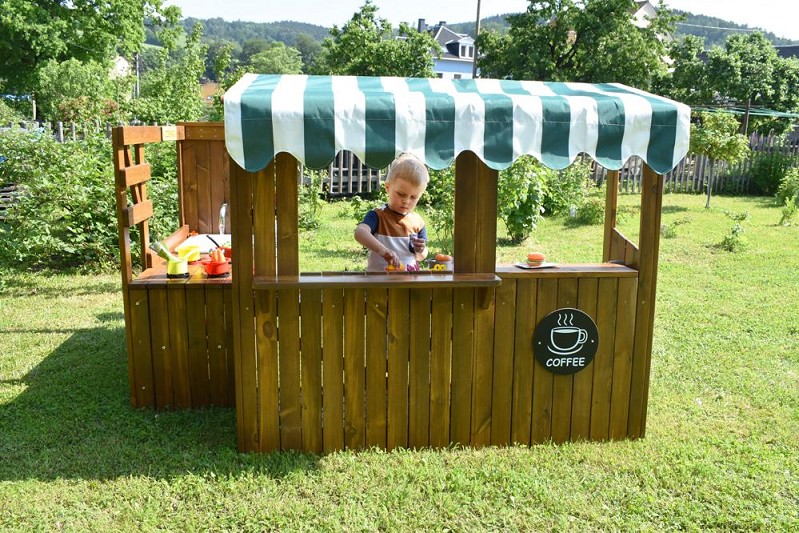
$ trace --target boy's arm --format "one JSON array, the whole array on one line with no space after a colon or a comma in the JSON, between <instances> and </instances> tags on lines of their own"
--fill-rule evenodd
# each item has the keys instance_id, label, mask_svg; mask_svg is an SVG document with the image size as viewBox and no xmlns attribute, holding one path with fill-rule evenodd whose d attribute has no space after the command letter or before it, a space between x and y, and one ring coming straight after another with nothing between
<instances>
[{"instance_id":1,"label":"boy's arm","mask_svg":"<svg viewBox=\"0 0 799 533\"><path fill-rule=\"evenodd\" d=\"M414 240L413 245L415 257L417 262L421 262L426 258L428 254L428 250L426 245L427 239L426 228L422 227L416 238Z\"/></svg>"},{"instance_id":2,"label":"boy's arm","mask_svg":"<svg viewBox=\"0 0 799 533\"><path fill-rule=\"evenodd\" d=\"M399 259L397 255L386 247L372 235L370 227L366 224L362 223L357 226L354 232L354 239L366 248L382 257L391 265L399 265Z\"/></svg>"}]
</instances>

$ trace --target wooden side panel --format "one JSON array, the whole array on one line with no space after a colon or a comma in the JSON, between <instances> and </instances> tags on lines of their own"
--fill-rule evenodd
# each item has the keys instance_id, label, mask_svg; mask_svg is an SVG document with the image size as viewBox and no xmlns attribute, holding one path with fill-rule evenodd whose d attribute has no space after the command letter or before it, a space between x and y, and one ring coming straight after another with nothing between
<instances>
[{"instance_id":1,"label":"wooden side panel","mask_svg":"<svg viewBox=\"0 0 799 533\"><path fill-rule=\"evenodd\" d=\"M153 359L153 373L155 392L155 406L159 409L165 409L174 407L174 397L172 381L172 369L170 338L167 293L166 288L148 288L149 304L149 312Z\"/></svg>"},{"instance_id":2,"label":"wooden side panel","mask_svg":"<svg viewBox=\"0 0 799 533\"><path fill-rule=\"evenodd\" d=\"M278 291L277 303L278 307L279 372L280 420L280 436L281 448L285 450L300 450L302 445L302 430L300 396L300 381L299 292L298 288Z\"/></svg>"},{"instance_id":3,"label":"wooden side panel","mask_svg":"<svg viewBox=\"0 0 799 533\"><path fill-rule=\"evenodd\" d=\"M215 234L219 232L219 210L222 204L229 201L228 176L226 175L225 160L225 147L224 142L214 141L207 141L209 152L209 171L210 211L209 216L210 232Z\"/></svg>"},{"instance_id":4,"label":"wooden side panel","mask_svg":"<svg viewBox=\"0 0 799 533\"><path fill-rule=\"evenodd\" d=\"M322 436L322 296L321 290L306 290L301 293L301 370L302 450L317 453L321 453L323 449Z\"/></svg>"},{"instance_id":5,"label":"wooden side panel","mask_svg":"<svg viewBox=\"0 0 799 533\"><path fill-rule=\"evenodd\" d=\"M343 398L344 394L343 379L344 366L343 341L343 316L344 310L343 289L325 289L323 293L323 312L322 321L323 343L323 451L327 452L344 449L343 412Z\"/></svg>"},{"instance_id":6,"label":"wooden side panel","mask_svg":"<svg viewBox=\"0 0 799 533\"><path fill-rule=\"evenodd\" d=\"M387 319L388 294L386 289L368 289L366 293L366 446L385 448L387 441Z\"/></svg>"},{"instance_id":7,"label":"wooden side panel","mask_svg":"<svg viewBox=\"0 0 799 533\"><path fill-rule=\"evenodd\" d=\"M516 279L505 279L495 292L495 321L493 345L492 394L491 405L491 435L490 444L495 445L507 445L511 443L511 426L514 353L516 298Z\"/></svg>"},{"instance_id":8,"label":"wooden side panel","mask_svg":"<svg viewBox=\"0 0 799 533\"><path fill-rule=\"evenodd\" d=\"M188 353L188 340L186 294L186 284L168 285L167 291L170 337L170 349L169 354L171 361L174 406L179 409L186 409L192 406L190 383L190 371Z\"/></svg>"},{"instance_id":9,"label":"wooden side panel","mask_svg":"<svg viewBox=\"0 0 799 533\"><path fill-rule=\"evenodd\" d=\"M536 324L538 284L536 280L528 278L517 280L514 346L513 379L511 423L511 439L512 443L531 444L532 403L533 399L535 358L533 352L533 337Z\"/></svg>"},{"instance_id":10,"label":"wooden side panel","mask_svg":"<svg viewBox=\"0 0 799 533\"><path fill-rule=\"evenodd\" d=\"M130 300L130 318L128 325L132 342L132 348L129 354L129 361L136 381L132 383L134 407L155 407L155 391L153 377L153 368L148 291L143 287L129 287L128 291Z\"/></svg>"},{"instance_id":11,"label":"wooden side panel","mask_svg":"<svg viewBox=\"0 0 799 533\"><path fill-rule=\"evenodd\" d=\"M567 441L570 437L573 387L574 376L570 374L562 375L554 373L553 378L552 432L552 441L559 443ZM558 308L576 308L578 304L578 279L559 279L558 286Z\"/></svg>"},{"instance_id":12,"label":"wooden side panel","mask_svg":"<svg viewBox=\"0 0 799 533\"><path fill-rule=\"evenodd\" d=\"M180 224L187 224L192 231L200 231L199 224L199 218L197 201L198 187L197 143L192 141L184 141L179 145L181 146L182 198L181 197L183 219Z\"/></svg>"},{"instance_id":13,"label":"wooden side panel","mask_svg":"<svg viewBox=\"0 0 799 533\"><path fill-rule=\"evenodd\" d=\"M211 405L223 406L230 405L229 401L232 376L229 372L229 366L225 324L225 312L224 289L220 286L208 285L205 289L206 312L208 317L207 329L208 343L208 386ZM189 291L193 292L203 292L201 291Z\"/></svg>"},{"instance_id":14,"label":"wooden side panel","mask_svg":"<svg viewBox=\"0 0 799 533\"><path fill-rule=\"evenodd\" d=\"M553 379L553 374L546 369L536 360L534 364L534 375L531 442L536 443L541 443L548 440L552 437ZM544 317L557 308L558 296L558 279L540 279L538 283L536 318L537 325Z\"/></svg>"},{"instance_id":15,"label":"wooden side panel","mask_svg":"<svg viewBox=\"0 0 799 533\"><path fill-rule=\"evenodd\" d=\"M198 288L192 288L186 291L186 305L188 328L189 385L191 389L191 402L193 407L207 406L211 404L211 390L209 378L208 357L208 343L206 336L205 290Z\"/></svg>"},{"instance_id":16,"label":"wooden side panel","mask_svg":"<svg viewBox=\"0 0 799 533\"><path fill-rule=\"evenodd\" d=\"M594 381L592 389L592 403L590 427L590 439L595 440L608 440L611 391L613 376L613 351L615 343L616 312L617 302L618 279L610 278L599 279L597 310L597 325L599 340L599 345L593 362L594 370Z\"/></svg>"},{"instance_id":17,"label":"wooden side panel","mask_svg":"<svg viewBox=\"0 0 799 533\"><path fill-rule=\"evenodd\" d=\"M436 447L444 447L449 444L450 404L450 386L452 359L452 331L453 309L452 305L453 297L451 288L438 288L433 290L432 295L431 340L431 353L430 370L431 374L430 391L430 445Z\"/></svg>"},{"instance_id":18,"label":"wooden side panel","mask_svg":"<svg viewBox=\"0 0 799 533\"><path fill-rule=\"evenodd\" d=\"M410 339L409 372L409 447L416 448L429 446L430 408L430 330L431 302L432 294L430 289L412 289L410 293L410 327L408 332Z\"/></svg>"},{"instance_id":19,"label":"wooden side panel","mask_svg":"<svg viewBox=\"0 0 799 533\"><path fill-rule=\"evenodd\" d=\"M645 165L643 171L640 228L640 264L637 295L636 328L631 384L631 391L628 433L630 437L643 437L645 432L654 321L655 298L657 279L657 264L659 252L663 181L663 176L655 173L652 169Z\"/></svg>"},{"instance_id":20,"label":"wooden side panel","mask_svg":"<svg viewBox=\"0 0 799 533\"><path fill-rule=\"evenodd\" d=\"M590 423L594 369L594 360L574 375L572 398L572 409L570 435L571 441L587 440L590 436ZM597 323L598 278L584 278L579 280L577 308L589 315Z\"/></svg>"},{"instance_id":21,"label":"wooden side panel","mask_svg":"<svg viewBox=\"0 0 799 533\"><path fill-rule=\"evenodd\" d=\"M619 279L613 370L613 379L611 395L609 435L611 439L619 439L627 436L627 426L629 410L630 388L633 344L635 328L635 308L637 288L637 281L633 278Z\"/></svg>"},{"instance_id":22,"label":"wooden side panel","mask_svg":"<svg viewBox=\"0 0 799 533\"><path fill-rule=\"evenodd\" d=\"M408 329L410 306L408 289L389 289L388 312L388 413L387 448L408 447L408 381L409 335Z\"/></svg>"},{"instance_id":23,"label":"wooden side panel","mask_svg":"<svg viewBox=\"0 0 799 533\"><path fill-rule=\"evenodd\" d=\"M474 368L472 392L471 417L471 442L473 446L480 447L489 445L491 441L491 431L492 423L491 414L494 354L493 350L494 340L494 320L495 310L493 289L488 296L488 306L484 308L478 302L478 295L482 289L474 289L475 299L474 336Z\"/></svg>"},{"instance_id":24,"label":"wooden side panel","mask_svg":"<svg viewBox=\"0 0 799 533\"><path fill-rule=\"evenodd\" d=\"M211 172L210 168L211 164L210 158L209 143L202 141L188 141L195 143L195 156L197 187L196 195L198 219L198 232L203 233L216 233L216 229L212 228L211 209L212 211L211 198Z\"/></svg>"},{"instance_id":25,"label":"wooden side panel","mask_svg":"<svg viewBox=\"0 0 799 533\"><path fill-rule=\"evenodd\" d=\"M452 442L467 445L471 442L471 421L472 387L474 368L474 340L475 336L474 327L474 289L463 288L453 290L454 305L453 318L453 343L450 434Z\"/></svg>"},{"instance_id":26,"label":"wooden side panel","mask_svg":"<svg viewBox=\"0 0 799 533\"><path fill-rule=\"evenodd\" d=\"M345 401L344 428L345 446L349 449L362 449L365 445L365 328L364 324L365 316L365 298L363 289L349 289L344 291L344 393Z\"/></svg>"}]
</instances>

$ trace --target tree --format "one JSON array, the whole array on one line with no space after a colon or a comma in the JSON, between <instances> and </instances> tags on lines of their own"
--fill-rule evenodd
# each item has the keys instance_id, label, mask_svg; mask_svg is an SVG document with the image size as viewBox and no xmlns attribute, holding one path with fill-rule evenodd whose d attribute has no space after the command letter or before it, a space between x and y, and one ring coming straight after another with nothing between
<instances>
[{"instance_id":1,"label":"tree","mask_svg":"<svg viewBox=\"0 0 799 533\"><path fill-rule=\"evenodd\" d=\"M433 77L433 57L431 52L438 49L438 45L427 32L421 33L401 22L398 33L399 37L395 39L391 24L385 19L376 18L378 9L368 0L340 30L336 25L330 31L331 37L325 39L322 45L323 51L316 68L317 73L326 74L377 76Z\"/></svg>"},{"instance_id":2,"label":"tree","mask_svg":"<svg viewBox=\"0 0 799 533\"><path fill-rule=\"evenodd\" d=\"M482 53L477 62L484 77L542 80L549 81L620 82L643 89L649 89L658 78L666 74L666 65L663 59L667 51L662 37L673 31L677 17L671 14L660 1L657 15L649 21L646 28L637 28L632 18L636 4L631 0L530 0L526 12L506 17L511 27L505 36L489 30L480 34L477 44Z\"/></svg>"},{"instance_id":3,"label":"tree","mask_svg":"<svg viewBox=\"0 0 799 533\"><path fill-rule=\"evenodd\" d=\"M83 61L104 62L119 54L130 56L140 49L145 37L145 23L164 29L174 29L180 16L180 9L173 6L165 7L162 0L107 0L103 2L92 0L65 0L44 2L35 0L0 0L0 79L5 80L6 90L14 94L28 94L34 92L40 68L52 60L60 62L73 58Z\"/></svg>"},{"instance_id":4,"label":"tree","mask_svg":"<svg viewBox=\"0 0 799 533\"><path fill-rule=\"evenodd\" d=\"M691 125L690 151L696 154L705 155L709 158L710 168L707 185L707 199L705 208L709 208L713 183L715 162L719 160L725 161L730 164L734 164L745 158L749 151L748 141L745 136L738 133L739 125L737 119L729 113L699 113L699 122Z\"/></svg>"},{"instance_id":5,"label":"tree","mask_svg":"<svg viewBox=\"0 0 799 533\"><path fill-rule=\"evenodd\" d=\"M692 35L688 35L671 45L669 55L673 62L672 75L665 79L660 92L664 93L674 99L690 105L706 104L712 100L712 91L709 84L707 66L701 57L704 50L704 39Z\"/></svg>"},{"instance_id":6,"label":"tree","mask_svg":"<svg viewBox=\"0 0 799 533\"><path fill-rule=\"evenodd\" d=\"M316 64L318 56L322 53L322 48L321 43L309 35L304 33L302 33L297 36L295 47L300 53L302 57L303 69L303 73L309 73L315 71Z\"/></svg>"},{"instance_id":7,"label":"tree","mask_svg":"<svg viewBox=\"0 0 799 533\"><path fill-rule=\"evenodd\" d=\"M250 63L251 57L264 51L270 47L270 42L263 38L254 38L246 41L242 44L239 59L242 64Z\"/></svg>"},{"instance_id":8,"label":"tree","mask_svg":"<svg viewBox=\"0 0 799 533\"><path fill-rule=\"evenodd\" d=\"M275 42L265 50L250 57L250 61L248 69L253 72L265 74L298 74L302 73L302 57L299 51L292 47L287 47L283 42Z\"/></svg>"}]
</instances>

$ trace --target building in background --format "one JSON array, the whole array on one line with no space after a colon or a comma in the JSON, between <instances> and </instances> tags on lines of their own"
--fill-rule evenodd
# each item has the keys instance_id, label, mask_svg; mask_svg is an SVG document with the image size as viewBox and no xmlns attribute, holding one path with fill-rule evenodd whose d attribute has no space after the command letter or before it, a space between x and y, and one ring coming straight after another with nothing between
<instances>
[{"instance_id":1,"label":"building in background","mask_svg":"<svg viewBox=\"0 0 799 533\"><path fill-rule=\"evenodd\" d=\"M425 19L419 19L417 28L419 32L429 31L440 47L440 57L434 60L433 70L438 77L448 79L472 79L473 67L475 59L475 42L471 36L454 32L446 27L446 21L440 21L437 25L430 27L426 26Z\"/></svg>"}]
</instances>

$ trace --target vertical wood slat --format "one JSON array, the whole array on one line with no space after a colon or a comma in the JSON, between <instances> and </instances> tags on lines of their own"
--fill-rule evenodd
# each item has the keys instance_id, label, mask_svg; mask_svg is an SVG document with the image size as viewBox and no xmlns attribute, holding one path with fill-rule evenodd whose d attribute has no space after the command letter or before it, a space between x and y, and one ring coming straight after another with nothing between
<instances>
[{"instance_id":1,"label":"vertical wood slat","mask_svg":"<svg viewBox=\"0 0 799 533\"><path fill-rule=\"evenodd\" d=\"M321 453L323 449L322 438L322 300L322 290L302 290L300 298L301 324L301 381L302 401L301 405L302 439L302 449L308 452Z\"/></svg>"},{"instance_id":2,"label":"vertical wood slat","mask_svg":"<svg viewBox=\"0 0 799 533\"><path fill-rule=\"evenodd\" d=\"M571 426L572 400L574 374L554 374L553 379L552 422L552 440L557 443L569 441ZM578 304L578 278L559 279L557 308L576 308Z\"/></svg>"},{"instance_id":3,"label":"vertical wood slat","mask_svg":"<svg viewBox=\"0 0 799 533\"><path fill-rule=\"evenodd\" d=\"M531 432L535 361L533 353L533 337L536 324L538 283L535 278L517 280L515 325L512 405L511 436L512 442L527 445L531 444Z\"/></svg>"},{"instance_id":4,"label":"vertical wood slat","mask_svg":"<svg viewBox=\"0 0 799 533\"><path fill-rule=\"evenodd\" d=\"M343 404L344 389L343 384L344 359L343 348L343 323L344 305L342 289L324 289L323 294L322 327L323 359L323 449L326 453L344 448Z\"/></svg>"},{"instance_id":5,"label":"vertical wood slat","mask_svg":"<svg viewBox=\"0 0 799 533\"><path fill-rule=\"evenodd\" d=\"M455 166L456 173L455 178L454 241L454 268L456 273L469 273L476 272L477 246L475 237L477 233L475 212L476 214L478 206L478 190L476 176L476 165L473 154L469 152L463 152L456 157Z\"/></svg>"},{"instance_id":6,"label":"vertical wood slat","mask_svg":"<svg viewBox=\"0 0 799 533\"><path fill-rule=\"evenodd\" d=\"M168 409L174 407L174 396L172 382L172 362L169 354L171 350L170 343L169 320L168 307L166 289L162 287L155 288L151 287L148 289L150 328L151 334L153 365L153 374L155 394L155 406L159 409Z\"/></svg>"},{"instance_id":7,"label":"vertical wood slat","mask_svg":"<svg viewBox=\"0 0 799 533\"><path fill-rule=\"evenodd\" d=\"M128 357L131 373L131 388L134 407L155 407L155 395L150 325L148 292L145 285L129 288L130 310L130 317L127 321L129 332L132 342L128 353Z\"/></svg>"},{"instance_id":8,"label":"vertical wood slat","mask_svg":"<svg viewBox=\"0 0 799 533\"><path fill-rule=\"evenodd\" d=\"M199 223L198 204L198 185L197 168L198 170L197 158L198 142L190 141L183 141L183 145L181 151L181 157L183 165L181 179L183 194L183 217L181 221L182 224L188 224L192 231L200 231Z\"/></svg>"},{"instance_id":9,"label":"vertical wood slat","mask_svg":"<svg viewBox=\"0 0 799 533\"><path fill-rule=\"evenodd\" d=\"M216 405L220 406L229 405L230 392L232 388L232 376L229 369L229 347L227 343L225 299L224 292L228 292L218 286L209 285L205 289L205 297L208 320L207 334L208 350L208 365L210 377L209 389L211 405Z\"/></svg>"},{"instance_id":10,"label":"vertical wood slat","mask_svg":"<svg viewBox=\"0 0 799 533\"><path fill-rule=\"evenodd\" d=\"M237 191L232 196L231 214L234 218L231 238L233 251L232 271L233 281L233 320L235 364L236 405L238 446L240 451L253 451L262 450L261 436L259 430L258 392L256 386L257 373L254 314L255 305L252 288L253 269L252 226L252 176L236 164L231 164L231 186ZM260 291L264 295L269 291Z\"/></svg>"},{"instance_id":11,"label":"vertical wood slat","mask_svg":"<svg viewBox=\"0 0 799 533\"><path fill-rule=\"evenodd\" d=\"M227 366L227 401L225 405L235 407L236 403L235 368L234 346L233 307L233 290L223 290L223 299L225 323L225 355Z\"/></svg>"},{"instance_id":12,"label":"vertical wood slat","mask_svg":"<svg viewBox=\"0 0 799 533\"><path fill-rule=\"evenodd\" d=\"M168 286L166 291L169 320L170 348L169 353L172 378L174 406L179 409L189 409L192 404L189 376L190 372L188 352L188 339L186 297L186 284L182 283Z\"/></svg>"},{"instance_id":13,"label":"vertical wood slat","mask_svg":"<svg viewBox=\"0 0 799 533\"><path fill-rule=\"evenodd\" d=\"M613 349L615 345L616 310L617 303L618 279L614 278L603 278L598 281L597 322L599 345L593 363L594 367L590 429L590 439L595 440L607 440L609 428L609 414L613 374Z\"/></svg>"},{"instance_id":14,"label":"vertical wood slat","mask_svg":"<svg viewBox=\"0 0 799 533\"><path fill-rule=\"evenodd\" d=\"M552 437L552 426L553 374L535 360L534 364L531 442L540 443L547 441ZM537 324L547 315L557 308L558 279L538 279L537 307L535 323Z\"/></svg>"},{"instance_id":15,"label":"vertical wood slat","mask_svg":"<svg viewBox=\"0 0 799 533\"><path fill-rule=\"evenodd\" d=\"M387 396L388 392L387 383L387 329L388 293L386 289L369 289L366 293L366 420L366 447L375 447L385 448L387 444Z\"/></svg>"},{"instance_id":16,"label":"vertical wood slat","mask_svg":"<svg viewBox=\"0 0 799 533\"><path fill-rule=\"evenodd\" d=\"M594 377L594 360L574 375L572 398L572 408L570 434L570 438L573 442L590 438L590 423L593 381ZM589 315L596 324L597 317L598 278L585 278L579 280L577 308Z\"/></svg>"},{"instance_id":17,"label":"vertical wood slat","mask_svg":"<svg viewBox=\"0 0 799 533\"><path fill-rule=\"evenodd\" d=\"M388 358L388 371L387 448L408 447L408 369L409 347L408 325L410 318L410 302L409 289L389 289L388 312L388 346L387 350Z\"/></svg>"},{"instance_id":18,"label":"vertical wood slat","mask_svg":"<svg viewBox=\"0 0 799 533\"><path fill-rule=\"evenodd\" d=\"M472 390L471 423L471 445L478 447L490 445L492 422L491 416L494 354L493 350L494 336L494 322L495 308L494 297L492 293L487 308L477 305L477 298L483 289L474 289L476 307L474 321L474 369Z\"/></svg>"},{"instance_id":19,"label":"vertical wood slat","mask_svg":"<svg viewBox=\"0 0 799 533\"><path fill-rule=\"evenodd\" d=\"M139 235L141 259L141 264L144 268L148 268L152 266L149 259L148 251L150 240L150 235L148 219L152 215L148 215L144 220L138 222L137 226L139 231ZM131 187L131 191L134 204L142 204L148 201L147 194L147 188L146 181ZM134 146L135 158L135 162L140 165L145 163L144 144L137 144Z\"/></svg>"},{"instance_id":20,"label":"vertical wood slat","mask_svg":"<svg viewBox=\"0 0 799 533\"><path fill-rule=\"evenodd\" d=\"M430 426L430 341L431 334L430 325L432 291L429 289L414 289L410 291L409 354L409 415L408 444L412 449L429 446Z\"/></svg>"},{"instance_id":21,"label":"vertical wood slat","mask_svg":"<svg viewBox=\"0 0 799 533\"><path fill-rule=\"evenodd\" d=\"M613 366L613 378L610 403L610 414L609 439L620 439L627 436L627 431L630 395L630 387L633 347L635 327L635 309L637 289L637 280L633 278L623 278L618 280L618 294Z\"/></svg>"},{"instance_id":22,"label":"vertical wood slat","mask_svg":"<svg viewBox=\"0 0 799 533\"><path fill-rule=\"evenodd\" d=\"M224 162L225 144L221 141L207 141L209 152L209 171L210 211L209 215L210 233L215 234L219 232L219 210L222 203L228 202L229 197Z\"/></svg>"},{"instance_id":23,"label":"vertical wood slat","mask_svg":"<svg viewBox=\"0 0 799 533\"><path fill-rule=\"evenodd\" d=\"M634 340L632 365L628 435L633 438L644 436L645 430L651 358L657 273L657 263L659 252L663 176L656 173L647 165L644 170L644 183L642 190L639 242L640 258L637 297L636 320L636 331Z\"/></svg>"},{"instance_id":24,"label":"vertical wood slat","mask_svg":"<svg viewBox=\"0 0 799 533\"><path fill-rule=\"evenodd\" d=\"M450 436L453 443L469 445L471 437L471 419L472 387L474 368L474 340L475 336L474 325L474 290L463 288L453 290L453 345L451 391Z\"/></svg>"},{"instance_id":25,"label":"vertical wood slat","mask_svg":"<svg viewBox=\"0 0 799 533\"><path fill-rule=\"evenodd\" d=\"M209 369L210 334L210 330L217 323L212 319L207 321L206 314L206 304L205 291L200 287L195 287L186 290L186 311L189 382L191 393L192 407L211 405L210 394Z\"/></svg>"},{"instance_id":26,"label":"vertical wood slat","mask_svg":"<svg viewBox=\"0 0 799 533\"><path fill-rule=\"evenodd\" d=\"M197 193L198 225L200 233L214 233L217 231L212 229L211 200L211 156L208 142L197 142L195 148L197 188Z\"/></svg>"},{"instance_id":27,"label":"vertical wood slat","mask_svg":"<svg viewBox=\"0 0 799 533\"><path fill-rule=\"evenodd\" d=\"M279 415L281 448L285 450L297 450L302 448L302 431L300 393L301 368L300 363L300 327L299 318L300 310L298 289L278 290L277 300L278 318L278 357L279 379Z\"/></svg>"},{"instance_id":28,"label":"vertical wood slat","mask_svg":"<svg viewBox=\"0 0 799 533\"><path fill-rule=\"evenodd\" d=\"M253 302L255 310L256 354L258 398L257 403L258 411L250 416L257 418L259 430L259 448L262 452L281 449L280 428L278 318L278 291L256 291ZM255 265L249 272L254 271L256 275L275 275L277 271L275 244L275 202L276 192L275 161L253 175L252 200L247 212L252 213L251 230L255 235L253 245L251 236L245 236L247 251L252 253L252 259L246 263Z\"/></svg>"},{"instance_id":29,"label":"vertical wood slat","mask_svg":"<svg viewBox=\"0 0 799 533\"><path fill-rule=\"evenodd\" d=\"M511 444L511 422L513 391L514 345L515 333L516 293L516 279L504 279L502 283L495 291L495 321L493 347L494 359L492 373L491 428L490 441L491 445L506 445Z\"/></svg>"},{"instance_id":30,"label":"vertical wood slat","mask_svg":"<svg viewBox=\"0 0 799 533\"><path fill-rule=\"evenodd\" d=\"M444 447L449 444L450 420L450 378L452 367L452 341L451 337L453 314L453 292L451 288L438 288L433 290L432 299L431 338L431 353L430 370L431 374L430 393L430 445L436 447Z\"/></svg>"},{"instance_id":31,"label":"vertical wood slat","mask_svg":"<svg viewBox=\"0 0 799 533\"><path fill-rule=\"evenodd\" d=\"M349 449L362 449L365 445L365 349L364 345L365 339L365 308L364 289L358 288L344 290L344 397L345 401L344 422L344 432L345 446Z\"/></svg>"}]
</instances>

